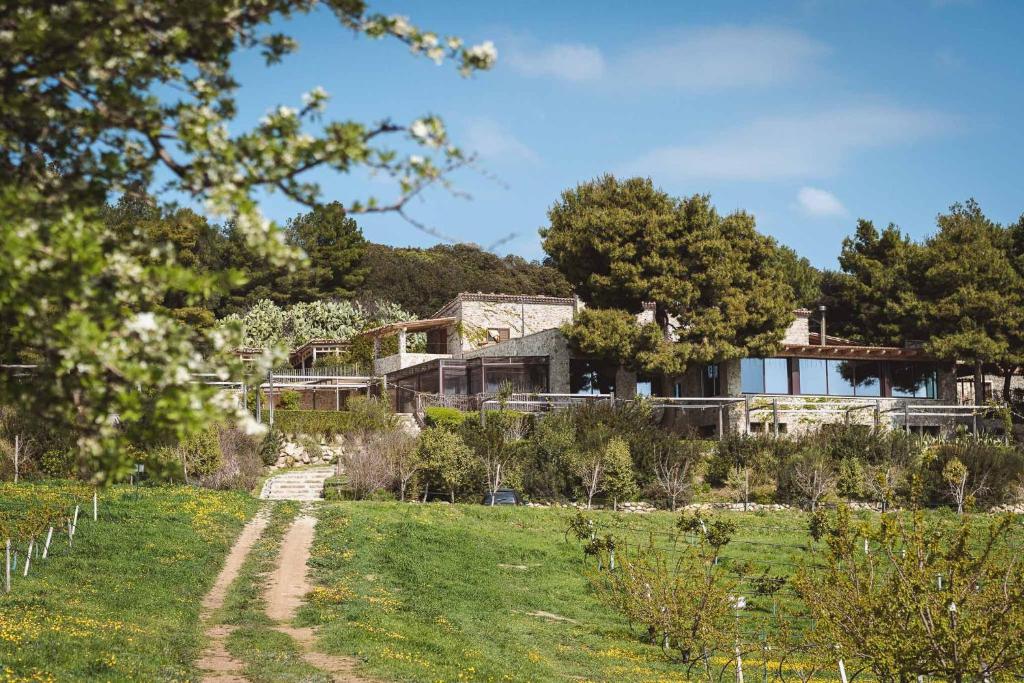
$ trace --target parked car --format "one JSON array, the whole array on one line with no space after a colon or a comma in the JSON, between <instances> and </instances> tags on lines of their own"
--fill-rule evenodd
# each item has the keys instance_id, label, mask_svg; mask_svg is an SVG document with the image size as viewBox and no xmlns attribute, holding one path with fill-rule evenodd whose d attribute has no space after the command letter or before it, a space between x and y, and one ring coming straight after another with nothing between
<instances>
[{"instance_id":1,"label":"parked car","mask_svg":"<svg viewBox=\"0 0 1024 683\"><path fill-rule=\"evenodd\" d=\"M485 494L482 500L482 505L521 505L522 501L518 492L512 489L500 489L493 494L489 492Z\"/></svg>"}]
</instances>

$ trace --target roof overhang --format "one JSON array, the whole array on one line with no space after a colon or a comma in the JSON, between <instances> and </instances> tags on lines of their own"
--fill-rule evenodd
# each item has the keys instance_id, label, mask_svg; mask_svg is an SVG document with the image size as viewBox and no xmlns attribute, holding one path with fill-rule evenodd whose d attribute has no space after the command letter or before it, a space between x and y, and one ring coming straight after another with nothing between
<instances>
[{"instance_id":1,"label":"roof overhang","mask_svg":"<svg viewBox=\"0 0 1024 683\"><path fill-rule=\"evenodd\" d=\"M931 356L925 353L923 349L913 348L874 346L803 344L784 344L781 350L776 355L780 357L801 357L849 360L871 360L894 359L917 360L936 360Z\"/></svg>"}]
</instances>

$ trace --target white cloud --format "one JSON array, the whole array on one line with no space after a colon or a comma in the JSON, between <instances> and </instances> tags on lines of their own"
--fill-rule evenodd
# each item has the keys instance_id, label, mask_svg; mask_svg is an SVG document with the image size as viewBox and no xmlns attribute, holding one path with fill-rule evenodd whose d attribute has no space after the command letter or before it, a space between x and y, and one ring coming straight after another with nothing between
<instances>
[{"instance_id":1,"label":"white cloud","mask_svg":"<svg viewBox=\"0 0 1024 683\"><path fill-rule=\"evenodd\" d=\"M800 79L812 74L820 57L829 52L825 45L796 30L769 26L733 26L728 25L668 31L608 58L599 47L578 43L558 43L540 48L528 41L511 39L507 61L513 70L530 77L549 77L572 82L603 82L615 88L671 88L683 90L705 90L768 86Z\"/></svg>"},{"instance_id":2,"label":"white cloud","mask_svg":"<svg viewBox=\"0 0 1024 683\"><path fill-rule=\"evenodd\" d=\"M515 70L525 75L535 77L552 77L557 79L576 82L593 81L601 78L605 71L605 60L599 48L577 43L552 44L544 48L531 50L521 46L512 48L506 62Z\"/></svg>"},{"instance_id":3,"label":"white cloud","mask_svg":"<svg viewBox=\"0 0 1024 683\"><path fill-rule=\"evenodd\" d=\"M468 151L477 153L480 157L492 161L507 161L511 160L526 161L534 163L540 160L536 152L517 138L498 122L487 118L477 118L470 121L461 140L463 147Z\"/></svg>"},{"instance_id":4,"label":"white cloud","mask_svg":"<svg viewBox=\"0 0 1024 683\"><path fill-rule=\"evenodd\" d=\"M652 43L627 52L613 67L613 78L621 84L654 87L669 87L687 90L704 90L769 86L797 80L812 73L819 58L827 53L827 48L821 43L796 30L767 26L721 26L672 31Z\"/></svg>"},{"instance_id":5,"label":"white cloud","mask_svg":"<svg viewBox=\"0 0 1024 683\"><path fill-rule=\"evenodd\" d=\"M806 215L818 217L843 216L848 212L840 201L832 192L812 187L801 187L797 194L797 204Z\"/></svg>"},{"instance_id":6,"label":"white cloud","mask_svg":"<svg viewBox=\"0 0 1024 683\"><path fill-rule=\"evenodd\" d=\"M850 157L866 149L904 144L949 130L956 120L938 112L880 105L857 105L794 116L761 118L743 126L722 132L703 142L659 147L625 165L625 173L655 176L660 179L715 179L755 181L827 176L836 173Z\"/></svg>"}]
</instances>

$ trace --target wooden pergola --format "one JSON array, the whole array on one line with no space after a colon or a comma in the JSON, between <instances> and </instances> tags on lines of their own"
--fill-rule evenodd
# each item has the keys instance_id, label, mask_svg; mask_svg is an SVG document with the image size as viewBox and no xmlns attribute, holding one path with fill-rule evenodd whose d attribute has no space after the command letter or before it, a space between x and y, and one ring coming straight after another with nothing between
<instances>
[{"instance_id":1,"label":"wooden pergola","mask_svg":"<svg viewBox=\"0 0 1024 683\"><path fill-rule=\"evenodd\" d=\"M457 322L457 317L444 317L420 320L404 321L387 324L362 332L360 336L373 338L374 360L380 357L381 339L394 335L398 335L398 354L406 353L406 342L408 333L426 332L432 330L449 327Z\"/></svg>"}]
</instances>

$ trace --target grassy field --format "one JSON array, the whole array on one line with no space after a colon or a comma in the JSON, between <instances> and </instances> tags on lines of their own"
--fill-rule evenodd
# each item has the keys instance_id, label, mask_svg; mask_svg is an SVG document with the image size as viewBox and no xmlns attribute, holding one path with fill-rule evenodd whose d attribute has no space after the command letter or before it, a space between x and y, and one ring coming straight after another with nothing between
<instances>
[{"instance_id":1,"label":"grassy field","mask_svg":"<svg viewBox=\"0 0 1024 683\"><path fill-rule=\"evenodd\" d=\"M563 536L571 513L565 509L492 508L468 505L411 505L361 502L324 504L319 511L320 520L311 562L318 585L299 619L308 624L321 624L321 643L327 651L361 657L368 672L385 679L409 681L519 681L562 680L683 681L683 675L656 647L642 643L623 619L599 602L584 577L580 544ZM809 541L806 514L779 512L759 514L725 513L740 522L740 531L726 552L728 562L748 562L777 576L794 572ZM667 513L628 515L594 512L599 532L672 549L671 533L678 516ZM771 610L769 598L751 599L748 612Z\"/></svg>"},{"instance_id":2,"label":"grassy field","mask_svg":"<svg viewBox=\"0 0 1024 683\"><path fill-rule=\"evenodd\" d=\"M71 550L62 536L54 539L49 560L35 560L28 577L15 576L11 594L0 593L0 681L175 681L198 680L192 664L203 644L198 618L200 601L214 579L231 544L246 519L253 514L259 502L248 495L180 487L140 488L117 487L101 494L98 523L83 511Z\"/></svg>"}]
</instances>

